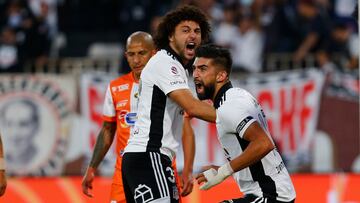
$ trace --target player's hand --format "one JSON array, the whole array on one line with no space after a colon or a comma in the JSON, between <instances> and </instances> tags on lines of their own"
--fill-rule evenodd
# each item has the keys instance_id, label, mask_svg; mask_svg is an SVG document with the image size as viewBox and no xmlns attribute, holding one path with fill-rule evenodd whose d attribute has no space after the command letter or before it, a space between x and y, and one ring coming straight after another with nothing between
<instances>
[{"instance_id":1,"label":"player's hand","mask_svg":"<svg viewBox=\"0 0 360 203\"><path fill-rule=\"evenodd\" d=\"M195 177L197 181L198 184L200 185L205 182L207 182L207 180L205 176L204 177L204 172L208 170L213 168L213 169L217 171L217 170L219 167L220 166L213 165L210 165L202 167L201 171L203 172L201 173L200 173Z\"/></svg>"},{"instance_id":2,"label":"player's hand","mask_svg":"<svg viewBox=\"0 0 360 203\"><path fill-rule=\"evenodd\" d=\"M185 197L186 196L190 194L192 192L193 188L193 180L192 173L184 170L182 174L182 178L181 182L182 180L181 189L182 189L181 192L181 196Z\"/></svg>"},{"instance_id":3,"label":"player's hand","mask_svg":"<svg viewBox=\"0 0 360 203\"><path fill-rule=\"evenodd\" d=\"M7 186L7 182L5 170L0 170L0 196L2 196L5 192Z\"/></svg>"},{"instance_id":4,"label":"player's hand","mask_svg":"<svg viewBox=\"0 0 360 203\"><path fill-rule=\"evenodd\" d=\"M93 194L89 191L93 189L93 185L92 185L95 175L95 169L89 166L83 178L82 183L82 190L85 195L89 197L93 197Z\"/></svg>"},{"instance_id":5,"label":"player's hand","mask_svg":"<svg viewBox=\"0 0 360 203\"><path fill-rule=\"evenodd\" d=\"M200 174L196 177L197 180L199 185L200 185L200 190L207 190L216 185L220 183L228 177L234 172L232 168L231 167L230 163L227 163L225 164L217 169L217 171L215 168L211 168ZM202 185L199 184L203 183Z\"/></svg>"}]
</instances>

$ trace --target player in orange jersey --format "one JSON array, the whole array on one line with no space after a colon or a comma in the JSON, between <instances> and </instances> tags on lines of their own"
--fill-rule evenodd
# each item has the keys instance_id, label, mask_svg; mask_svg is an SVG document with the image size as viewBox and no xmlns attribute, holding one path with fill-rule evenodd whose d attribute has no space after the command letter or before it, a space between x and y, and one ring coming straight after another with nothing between
<instances>
[{"instance_id":1,"label":"player in orange jersey","mask_svg":"<svg viewBox=\"0 0 360 203\"><path fill-rule=\"evenodd\" d=\"M121 172L122 153L126 145L136 119L139 81L141 72L148 61L156 52L153 40L150 34L143 32L135 32L129 36L127 40L125 57L131 69L131 72L111 81L107 89L103 110L103 125L97 139L91 160L82 181L82 189L84 194L90 197L94 196L90 191L93 187L93 183L95 172L97 168L109 149L116 134L116 146L117 158L111 191L111 202L126 202L123 187ZM195 143L192 129L188 118L184 118L184 133L183 138L184 148L184 157L185 159L182 180L182 190L181 195L185 196L191 193L193 186L192 171L195 149Z\"/></svg>"}]
</instances>

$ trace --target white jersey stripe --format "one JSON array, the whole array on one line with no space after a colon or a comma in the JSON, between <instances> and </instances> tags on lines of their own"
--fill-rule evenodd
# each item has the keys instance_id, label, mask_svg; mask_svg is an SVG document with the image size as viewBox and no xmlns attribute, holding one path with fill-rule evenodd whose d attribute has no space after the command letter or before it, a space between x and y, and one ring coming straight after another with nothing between
<instances>
[{"instance_id":1,"label":"white jersey stripe","mask_svg":"<svg viewBox=\"0 0 360 203\"><path fill-rule=\"evenodd\" d=\"M160 195L161 197L165 197L164 193L166 193L162 190L164 190L163 183L161 182L161 178L159 181L160 175L160 173L159 175L156 165L157 167L156 158L154 156L155 153L150 152L150 156L152 164L153 169L157 184L159 189Z\"/></svg>"},{"instance_id":2,"label":"white jersey stripe","mask_svg":"<svg viewBox=\"0 0 360 203\"><path fill-rule=\"evenodd\" d=\"M257 197L254 201L250 202L252 203L256 203L263 197Z\"/></svg>"}]
</instances>

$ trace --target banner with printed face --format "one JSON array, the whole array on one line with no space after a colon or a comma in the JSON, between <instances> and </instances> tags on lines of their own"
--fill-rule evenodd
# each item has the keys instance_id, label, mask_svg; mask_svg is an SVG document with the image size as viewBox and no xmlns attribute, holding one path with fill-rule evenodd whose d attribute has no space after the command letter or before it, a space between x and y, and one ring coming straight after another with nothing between
<instances>
[{"instance_id":1,"label":"banner with printed face","mask_svg":"<svg viewBox=\"0 0 360 203\"><path fill-rule=\"evenodd\" d=\"M323 73L314 69L309 69L300 71L289 71L246 76L233 74L231 80L234 87L240 87L249 91L258 101L264 110L267 120L270 132L290 171L295 171L304 164L309 164L310 160L310 145L317 126L318 119L319 105L324 79ZM217 139L216 126L193 118L192 122L196 138L196 153L194 170L200 170L201 167L208 164L220 164L225 161L223 152ZM178 153L177 162L180 169L183 167L183 158L182 153ZM193 84L192 80L189 84Z\"/></svg>"},{"instance_id":2,"label":"banner with printed face","mask_svg":"<svg viewBox=\"0 0 360 203\"><path fill-rule=\"evenodd\" d=\"M98 134L99 133L103 123L102 116L103 104L105 97L106 89L110 81L116 77L108 73L96 72L89 72L81 75L80 84L81 97L80 101L81 109L81 113L84 118L84 128L82 129L84 138L85 145L84 152L86 158L85 165L86 167L88 165L91 158ZM115 162L116 158L115 145L113 144L111 148L106 155L104 159L99 167L99 170L102 175L112 175L114 170Z\"/></svg>"},{"instance_id":3,"label":"banner with printed face","mask_svg":"<svg viewBox=\"0 0 360 203\"><path fill-rule=\"evenodd\" d=\"M74 107L76 99L76 86L74 78L70 76L46 75L0 75L0 128L2 135L4 145L7 168L8 175L30 175L41 176L45 175L49 176L60 175L62 172L64 164L64 155L66 152L69 132L70 132L72 116L74 112Z\"/></svg>"}]
</instances>

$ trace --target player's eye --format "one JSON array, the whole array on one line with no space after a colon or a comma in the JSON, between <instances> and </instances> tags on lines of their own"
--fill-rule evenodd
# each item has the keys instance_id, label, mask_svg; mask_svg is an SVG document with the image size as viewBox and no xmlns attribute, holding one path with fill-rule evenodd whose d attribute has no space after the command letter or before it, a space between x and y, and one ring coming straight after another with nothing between
<instances>
[{"instance_id":1,"label":"player's eye","mask_svg":"<svg viewBox=\"0 0 360 203\"><path fill-rule=\"evenodd\" d=\"M146 51L142 51L138 53L142 56L144 56L149 52Z\"/></svg>"}]
</instances>

